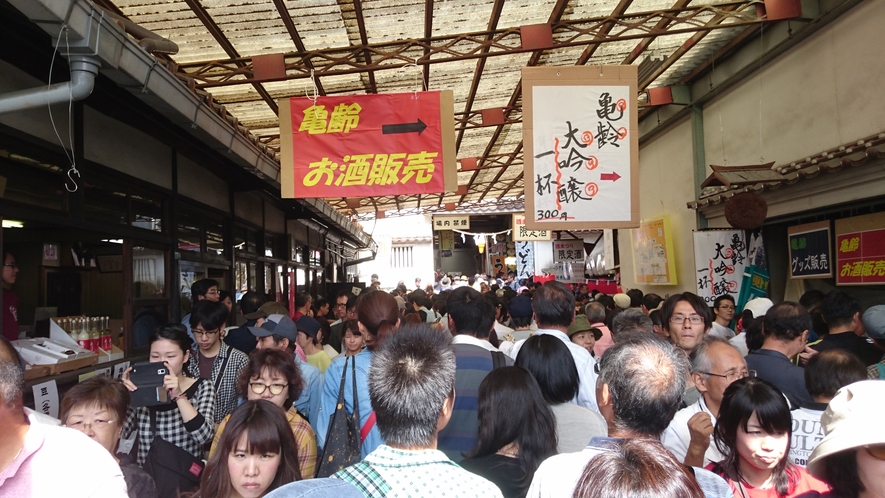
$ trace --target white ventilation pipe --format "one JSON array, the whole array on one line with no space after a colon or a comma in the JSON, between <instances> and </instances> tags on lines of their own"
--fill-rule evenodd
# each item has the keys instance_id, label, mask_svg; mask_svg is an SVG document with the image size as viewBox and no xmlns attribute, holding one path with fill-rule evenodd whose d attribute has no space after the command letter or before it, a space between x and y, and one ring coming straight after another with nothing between
<instances>
[{"instance_id":1,"label":"white ventilation pipe","mask_svg":"<svg viewBox=\"0 0 885 498\"><path fill-rule=\"evenodd\" d=\"M83 100L93 92L95 78L101 65L100 61L94 57L78 55L69 55L69 62L71 73L71 81L14 92L0 95L0 115L17 111L41 107L64 102Z\"/></svg>"}]
</instances>

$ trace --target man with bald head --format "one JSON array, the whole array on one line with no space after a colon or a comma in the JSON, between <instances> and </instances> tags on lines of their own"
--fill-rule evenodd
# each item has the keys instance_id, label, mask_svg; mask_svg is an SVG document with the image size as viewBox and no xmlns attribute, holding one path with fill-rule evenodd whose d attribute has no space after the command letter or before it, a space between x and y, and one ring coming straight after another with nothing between
<instances>
[{"instance_id":1,"label":"man with bald head","mask_svg":"<svg viewBox=\"0 0 885 498\"><path fill-rule=\"evenodd\" d=\"M5 339L0 338L0 425L3 429L0 433L0 494L5 498L17 498L50 496L110 498L127 498L127 489L120 467L102 446L81 432L35 423L34 417L26 415L23 405L24 375L17 353L11 344Z\"/></svg>"}]
</instances>

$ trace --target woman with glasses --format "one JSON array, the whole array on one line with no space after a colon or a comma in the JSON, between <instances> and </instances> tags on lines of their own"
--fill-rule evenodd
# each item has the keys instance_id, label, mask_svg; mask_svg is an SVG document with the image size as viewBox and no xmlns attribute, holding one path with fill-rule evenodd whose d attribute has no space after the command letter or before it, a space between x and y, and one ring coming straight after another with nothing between
<instances>
[{"instance_id":1,"label":"woman with glasses","mask_svg":"<svg viewBox=\"0 0 885 498\"><path fill-rule=\"evenodd\" d=\"M725 457L721 462L711 464L706 468L722 476L730 486L735 498L793 498L809 492L823 492L829 489L827 485L790 462L788 457L792 428L792 421L789 406L785 397L773 384L760 379L748 377L733 382L725 391L714 433L714 440L717 448Z\"/></svg>"},{"instance_id":2,"label":"woman with glasses","mask_svg":"<svg viewBox=\"0 0 885 498\"><path fill-rule=\"evenodd\" d=\"M865 380L843 387L829 403L821 420L824 437L811 454L808 464L808 470L811 474L824 480L832 486L832 492L823 496L834 498L885 498L885 427L881 420L882 401L885 397L885 382L878 380Z\"/></svg>"},{"instance_id":3,"label":"woman with glasses","mask_svg":"<svg viewBox=\"0 0 885 498\"><path fill-rule=\"evenodd\" d=\"M274 349L257 349L250 355L248 363L241 372L237 384L237 395L248 400L265 400L272 403L285 413L286 419L294 436L297 448L298 467L303 478L312 478L315 474L317 455L316 436L305 415L298 412L293 404L302 392L303 380L299 369L293 361L291 356L283 351ZM210 459L220 445L219 442L231 417L229 415L218 425L210 452Z\"/></svg>"},{"instance_id":4,"label":"woman with glasses","mask_svg":"<svg viewBox=\"0 0 885 498\"><path fill-rule=\"evenodd\" d=\"M117 460L126 482L129 498L157 498L157 492L154 479L138 466L128 454L116 454L130 402L130 393L120 381L101 376L91 378L75 385L65 395L60 406L60 419L65 426L84 433L105 448Z\"/></svg>"},{"instance_id":5,"label":"woman with glasses","mask_svg":"<svg viewBox=\"0 0 885 498\"><path fill-rule=\"evenodd\" d=\"M195 305L190 315L189 322L196 342L186 366L191 376L211 381L216 391L216 399L215 416L213 422L217 424L236 408L238 400L236 390L237 375L248 361L247 356L242 352L224 343L221 338L229 313L224 304L209 300L202 300Z\"/></svg>"}]
</instances>

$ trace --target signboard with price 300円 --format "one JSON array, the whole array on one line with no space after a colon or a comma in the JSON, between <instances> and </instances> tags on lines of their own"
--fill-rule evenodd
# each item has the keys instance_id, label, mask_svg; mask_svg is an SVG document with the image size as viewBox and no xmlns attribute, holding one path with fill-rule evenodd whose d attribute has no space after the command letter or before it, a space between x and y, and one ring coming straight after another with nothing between
<instances>
[{"instance_id":1,"label":"signboard with price 300\u5186","mask_svg":"<svg viewBox=\"0 0 885 498\"><path fill-rule=\"evenodd\" d=\"M454 138L453 95L451 91L430 91L396 94L321 97L315 100L299 97L280 100L281 164L281 196L285 198L312 198L384 196L452 192L458 190Z\"/></svg>"},{"instance_id":2,"label":"signboard with price 300\u5186","mask_svg":"<svg viewBox=\"0 0 885 498\"><path fill-rule=\"evenodd\" d=\"M526 67L522 69L524 109L523 129L525 182L526 227L533 230L544 229L552 230L637 228L639 224L638 153L637 66Z\"/></svg>"}]
</instances>

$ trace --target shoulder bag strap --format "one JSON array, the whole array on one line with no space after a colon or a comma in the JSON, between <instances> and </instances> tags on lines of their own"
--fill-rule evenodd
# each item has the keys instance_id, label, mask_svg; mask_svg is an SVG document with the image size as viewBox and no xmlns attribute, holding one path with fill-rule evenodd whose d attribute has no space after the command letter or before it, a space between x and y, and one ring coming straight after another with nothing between
<instances>
[{"instance_id":1,"label":"shoulder bag strap","mask_svg":"<svg viewBox=\"0 0 885 498\"><path fill-rule=\"evenodd\" d=\"M353 401L353 418L355 427L360 427L361 420L359 410L359 405L357 388L356 373L355 367L356 365L356 358L354 355L354 360L351 364L352 370ZM342 392L343 390L343 383L342 385ZM346 374L346 367L345 372Z\"/></svg>"},{"instance_id":2,"label":"shoulder bag strap","mask_svg":"<svg viewBox=\"0 0 885 498\"><path fill-rule=\"evenodd\" d=\"M231 355L231 351L227 351L227 355L223 358L219 373L217 375L214 382L214 387L217 394L224 376L229 359Z\"/></svg>"},{"instance_id":3,"label":"shoulder bag strap","mask_svg":"<svg viewBox=\"0 0 885 498\"><path fill-rule=\"evenodd\" d=\"M497 351L490 351L493 363L493 369L497 369L501 367L506 366L506 362L504 353Z\"/></svg>"}]
</instances>

